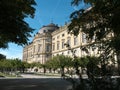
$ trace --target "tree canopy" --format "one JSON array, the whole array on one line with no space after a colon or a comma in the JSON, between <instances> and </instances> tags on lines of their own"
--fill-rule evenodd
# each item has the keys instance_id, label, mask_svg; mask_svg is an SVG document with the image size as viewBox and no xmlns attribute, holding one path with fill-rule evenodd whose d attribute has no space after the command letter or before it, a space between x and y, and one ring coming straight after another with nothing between
<instances>
[{"instance_id":1,"label":"tree canopy","mask_svg":"<svg viewBox=\"0 0 120 90\"><path fill-rule=\"evenodd\" d=\"M102 50L101 55L102 59L108 60L108 58L112 58L113 59L116 53L118 65L118 68L120 68L120 34L120 0L83 0L85 3L89 3L91 6L90 8L86 10L82 9L76 11L71 14L70 19L71 17L71 22L68 28L69 28L69 32L74 33L72 34L78 35L78 34L80 30L85 33L86 33L88 42L92 42L94 38L94 43L88 45L92 47L96 47L99 49L97 50ZM82 0L72 0L72 5L79 5L79 4ZM83 29L80 29L81 28ZM87 49L87 46L86 47ZM120 70L119 71L120 73Z\"/></svg>"},{"instance_id":2,"label":"tree canopy","mask_svg":"<svg viewBox=\"0 0 120 90\"><path fill-rule=\"evenodd\" d=\"M11 42L19 45L23 45L27 44L28 39L31 35L30 34L33 30L24 20L24 18L28 17L32 17L33 19L35 11L34 5L36 5L35 1L33 0L0 0L0 48L6 48L8 47L8 43Z\"/></svg>"},{"instance_id":3,"label":"tree canopy","mask_svg":"<svg viewBox=\"0 0 120 90\"><path fill-rule=\"evenodd\" d=\"M5 59L6 59L6 56L2 54L0 54L0 60Z\"/></svg>"}]
</instances>

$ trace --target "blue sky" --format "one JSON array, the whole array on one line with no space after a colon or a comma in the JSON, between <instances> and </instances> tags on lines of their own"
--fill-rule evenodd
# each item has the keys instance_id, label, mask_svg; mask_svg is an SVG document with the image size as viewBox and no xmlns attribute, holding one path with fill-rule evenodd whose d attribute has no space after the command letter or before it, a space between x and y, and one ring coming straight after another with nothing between
<instances>
[{"instance_id":1,"label":"blue sky","mask_svg":"<svg viewBox=\"0 0 120 90\"><path fill-rule=\"evenodd\" d=\"M71 0L35 0L37 4L35 7L36 8L35 17L33 19L29 18L26 18L25 20L30 26L31 27L36 30L32 33L32 35L33 37L35 33L39 31L40 28L44 25L46 25L52 22L59 25L59 26L63 26L65 23L66 22L70 22L70 21L69 17L71 13L75 10L78 10L79 8L83 8L88 6L83 3L79 4L81 5L77 7L75 6L71 6ZM1 53L5 55L6 55L7 58L18 58L22 59L22 57L23 47L21 46L16 45L16 44L11 43L10 42L9 47L8 49L0 49L0 53ZM34 38L32 37L31 36L30 41Z\"/></svg>"}]
</instances>

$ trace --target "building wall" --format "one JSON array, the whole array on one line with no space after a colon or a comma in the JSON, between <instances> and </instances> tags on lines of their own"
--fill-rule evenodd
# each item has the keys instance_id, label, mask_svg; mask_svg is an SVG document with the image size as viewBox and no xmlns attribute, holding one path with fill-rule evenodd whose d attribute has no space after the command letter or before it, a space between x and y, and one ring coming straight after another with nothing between
<instances>
[{"instance_id":1,"label":"building wall","mask_svg":"<svg viewBox=\"0 0 120 90\"><path fill-rule=\"evenodd\" d=\"M44 64L48 59L49 61L49 59L52 55L52 50L51 52L52 44L51 46L52 42L52 38L51 33L57 29L58 27L58 26L52 23L46 26L43 26L35 36L32 42L33 43L31 43L28 45L24 47L23 52L23 61L25 61L29 63L36 62L41 62L39 63Z\"/></svg>"},{"instance_id":2,"label":"building wall","mask_svg":"<svg viewBox=\"0 0 120 90\"><path fill-rule=\"evenodd\" d=\"M52 56L59 55L57 54L62 54L70 56L72 56L72 54L70 50L69 51L65 44L69 44L71 48L71 49L75 50L76 57L77 56L81 57L81 56L85 55L85 52L81 51L80 46L87 44L86 41L85 35L84 37L82 32L81 32L77 35L79 36L73 36L75 35L68 34L68 29L66 25L63 27L59 28L59 30L54 31L52 34Z\"/></svg>"},{"instance_id":3,"label":"building wall","mask_svg":"<svg viewBox=\"0 0 120 90\"><path fill-rule=\"evenodd\" d=\"M77 35L79 36L73 36L75 35L68 34L68 30L67 25L63 25L65 26L59 28L55 25L54 24L50 24L50 25L42 27L40 30L35 36L31 44L28 45L24 48L23 53L23 60L29 62L29 63L36 62L41 62L39 63L43 64L53 56L61 54L65 55L72 56L72 55L71 51L67 48L65 44L69 44L71 49L73 49L75 51L75 55L79 57L81 57L87 55L87 53L83 51L82 51L80 47L87 44L86 37L87 36L83 33L81 32ZM94 54L90 48L91 52L90 55Z\"/></svg>"}]
</instances>

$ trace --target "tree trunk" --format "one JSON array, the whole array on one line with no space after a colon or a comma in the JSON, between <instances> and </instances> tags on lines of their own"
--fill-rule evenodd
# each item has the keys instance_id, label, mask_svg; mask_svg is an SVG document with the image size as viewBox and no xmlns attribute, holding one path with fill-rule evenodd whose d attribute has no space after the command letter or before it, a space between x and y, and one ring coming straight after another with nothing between
<instances>
[{"instance_id":1,"label":"tree trunk","mask_svg":"<svg viewBox=\"0 0 120 90\"><path fill-rule=\"evenodd\" d=\"M61 77L64 77L65 75L64 71L64 67L61 67Z\"/></svg>"},{"instance_id":2,"label":"tree trunk","mask_svg":"<svg viewBox=\"0 0 120 90\"><path fill-rule=\"evenodd\" d=\"M44 76L46 72L46 67L43 67L44 71L43 69Z\"/></svg>"}]
</instances>

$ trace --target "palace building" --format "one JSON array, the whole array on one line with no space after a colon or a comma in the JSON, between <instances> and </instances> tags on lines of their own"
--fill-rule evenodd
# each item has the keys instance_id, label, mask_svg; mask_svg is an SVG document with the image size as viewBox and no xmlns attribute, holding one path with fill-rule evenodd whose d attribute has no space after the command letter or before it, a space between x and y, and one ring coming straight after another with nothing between
<instances>
[{"instance_id":1,"label":"palace building","mask_svg":"<svg viewBox=\"0 0 120 90\"><path fill-rule=\"evenodd\" d=\"M74 54L79 57L81 57L87 54L86 52L82 51L80 47L83 45L87 44L86 37L86 35L84 33L80 32L78 36L73 36L75 35L68 34L68 30L67 25L61 26L63 27L58 27L58 26L52 23L48 25L42 27L35 36L32 42L28 45L24 47L23 52L23 61L25 61L29 63L36 62L41 62L39 63L43 64L53 56L62 54L65 55L72 56L72 53L70 49L66 47L66 43L67 44L71 47L70 48L74 50L75 52ZM93 53L92 49L90 54L94 54L94 51Z\"/></svg>"}]
</instances>

